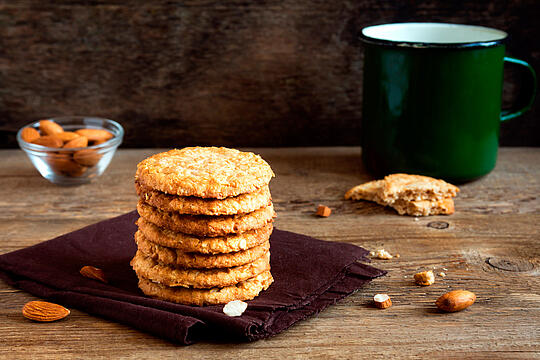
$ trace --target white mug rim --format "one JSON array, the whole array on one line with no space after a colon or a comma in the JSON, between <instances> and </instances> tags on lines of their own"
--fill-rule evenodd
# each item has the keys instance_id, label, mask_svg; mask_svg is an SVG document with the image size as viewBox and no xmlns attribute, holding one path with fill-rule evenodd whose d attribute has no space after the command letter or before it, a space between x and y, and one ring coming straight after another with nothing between
<instances>
[{"instance_id":1,"label":"white mug rim","mask_svg":"<svg viewBox=\"0 0 540 360\"><path fill-rule=\"evenodd\" d=\"M361 34L361 38L364 42L387 45L413 47L483 47L500 45L509 36L506 32L497 29L475 25L429 22L407 22L403 23L391 23L369 26L362 29Z\"/></svg>"}]
</instances>

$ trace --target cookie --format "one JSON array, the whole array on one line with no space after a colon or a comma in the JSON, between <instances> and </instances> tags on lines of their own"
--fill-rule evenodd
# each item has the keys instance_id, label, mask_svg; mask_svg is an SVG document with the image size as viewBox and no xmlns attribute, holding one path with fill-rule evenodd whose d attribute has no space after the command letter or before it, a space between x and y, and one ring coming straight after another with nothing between
<instances>
[{"instance_id":1,"label":"cookie","mask_svg":"<svg viewBox=\"0 0 540 360\"><path fill-rule=\"evenodd\" d=\"M224 198L257 191L268 184L274 174L267 162L263 160L260 156L250 152L242 152L238 150L221 147L187 147L180 150L176 149L154 155L144 160L138 164L135 179L148 187L173 195L220 199Z\"/></svg>"},{"instance_id":2,"label":"cookie","mask_svg":"<svg viewBox=\"0 0 540 360\"><path fill-rule=\"evenodd\" d=\"M452 196L455 196L459 190L458 188L441 180L431 178L417 175L394 174L386 177L382 180L371 181L354 187L347 191L345 195L345 199L373 201L382 205L390 206L396 210L400 215L423 216L446 214L453 214L455 210Z\"/></svg>"},{"instance_id":3,"label":"cookie","mask_svg":"<svg viewBox=\"0 0 540 360\"><path fill-rule=\"evenodd\" d=\"M199 288L223 287L233 285L253 277L265 271L270 271L270 252L266 253L258 259L251 263L235 267L220 269L200 269L178 268L168 266L157 262L146 256L139 249L136 253L130 264L139 277L143 277L155 282L168 286L177 286Z\"/></svg>"},{"instance_id":4,"label":"cookie","mask_svg":"<svg viewBox=\"0 0 540 360\"><path fill-rule=\"evenodd\" d=\"M139 250L146 256L159 263L172 266L187 268L225 268L243 265L254 261L266 253L270 248L270 244L268 240L262 244L247 250L232 253L218 254L203 254L184 252L177 249L165 247L154 243L148 240L141 231L137 231L135 235L135 240Z\"/></svg>"},{"instance_id":5,"label":"cookie","mask_svg":"<svg viewBox=\"0 0 540 360\"><path fill-rule=\"evenodd\" d=\"M411 201L430 200L448 198L456 196L459 188L442 180L432 178L426 176L403 174L393 174L385 177L384 182L379 195L385 202L390 204L398 199Z\"/></svg>"},{"instance_id":6,"label":"cookie","mask_svg":"<svg viewBox=\"0 0 540 360\"><path fill-rule=\"evenodd\" d=\"M195 252L205 254L214 254L235 252L249 249L268 241L273 229L273 225L271 222L260 228L241 233L218 237L202 238L161 228L148 221L143 218L139 218L137 222L139 229L149 241L166 247L178 249L185 252Z\"/></svg>"},{"instance_id":7,"label":"cookie","mask_svg":"<svg viewBox=\"0 0 540 360\"><path fill-rule=\"evenodd\" d=\"M256 297L261 291L265 290L272 284L273 280L271 273L269 271L265 271L254 277L241 282L237 284L221 288L201 289L188 288L168 287L151 281L143 277L139 277L139 287L144 294L159 299L187 305L195 305L199 306L210 305L224 304L234 300L250 300Z\"/></svg>"},{"instance_id":8,"label":"cookie","mask_svg":"<svg viewBox=\"0 0 540 360\"><path fill-rule=\"evenodd\" d=\"M177 212L181 214L206 215L231 215L251 212L271 204L271 196L268 186L264 186L260 189L251 193L247 193L232 197L228 197L221 200L215 199L206 199L190 196L181 196L171 195L151 188L146 186L140 182L135 183L137 193L146 203L163 211L172 212Z\"/></svg>"},{"instance_id":9,"label":"cookie","mask_svg":"<svg viewBox=\"0 0 540 360\"><path fill-rule=\"evenodd\" d=\"M140 200L137 205L137 209L140 216L160 227L166 228L174 231L188 234L211 237L222 236L233 233L240 233L262 227L273 221L275 214L272 204L268 206L247 214L228 215L218 216L192 215L184 215L174 212L165 212L151 206Z\"/></svg>"},{"instance_id":10,"label":"cookie","mask_svg":"<svg viewBox=\"0 0 540 360\"><path fill-rule=\"evenodd\" d=\"M448 215L453 214L455 210L454 206L454 202L452 198L445 198L440 200L428 200L410 201L398 199L390 205L393 208L401 215L421 216L438 215Z\"/></svg>"}]
</instances>

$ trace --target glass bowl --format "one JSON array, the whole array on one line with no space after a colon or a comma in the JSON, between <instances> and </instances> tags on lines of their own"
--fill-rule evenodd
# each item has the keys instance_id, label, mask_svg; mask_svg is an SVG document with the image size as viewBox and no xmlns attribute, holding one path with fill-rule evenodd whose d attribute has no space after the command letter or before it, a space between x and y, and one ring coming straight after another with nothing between
<instances>
[{"instance_id":1,"label":"glass bowl","mask_svg":"<svg viewBox=\"0 0 540 360\"><path fill-rule=\"evenodd\" d=\"M17 134L17 140L20 147L27 155L35 167L44 178L57 185L77 185L87 183L100 176L108 166L116 150L123 140L124 131L121 125L112 120L86 116L65 116L47 119L60 125L65 132L73 132L80 129L104 129L114 136L110 139L102 142L98 140L89 142L89 146L68 148L60 147L50 147L36 144L23 140L22 132L26 128L40 129L40 121L34 122L21 128ZM68 140L65 140L62 146L66 146Z\"/></svg>"}]
</instances>

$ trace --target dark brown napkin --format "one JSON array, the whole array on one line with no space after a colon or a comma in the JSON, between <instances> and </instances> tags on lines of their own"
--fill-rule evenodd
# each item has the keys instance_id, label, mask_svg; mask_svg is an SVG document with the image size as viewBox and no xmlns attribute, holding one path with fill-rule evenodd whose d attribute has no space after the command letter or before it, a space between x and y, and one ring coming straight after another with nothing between
<instances>
[{"instance_id":1,"label":"dark brown napkin","mask_svg":"<svg viewBox=\"0 0 540 360\"><path fill-rule=\"evenodd\" d=\"M216 341L252 341L277 334L298 321L315 314L358 289L374 278L385 274L385 272L357 262L357 260L366 261L367 250L350 244L327 242L290 232L275 229L271 237L271 270L275 280L271 287L254 300L248 302L247 311L241 317L229 317L222 312L223 306L196 307L176 304L149 298L143 295L137 287L137 279L129 264L136 250L133 235L136 230L134 223L138 216L136 212L131 212L30 247L0 256L0 276L7 282L41 298L120 322L163 338L184 344L190 344L199 340ZM79 271L84 264L102 268L110 281L106 284L80 276Z\"/></svg>"}]
</instances>

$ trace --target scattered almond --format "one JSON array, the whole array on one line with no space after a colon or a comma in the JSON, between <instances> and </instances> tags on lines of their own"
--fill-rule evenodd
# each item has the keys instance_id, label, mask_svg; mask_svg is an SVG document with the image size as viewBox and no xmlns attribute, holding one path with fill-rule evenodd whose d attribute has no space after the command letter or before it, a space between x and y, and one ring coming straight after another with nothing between
<instances>
[{"instance_id":1,"label":"scattered almond","mask_svg":"<svg viewBox=\"0 0 540 360\"><path fill-rule=\"evenodd\" d=\"M434 283L435 282L435 278L433 273L430 269L429 271L419 272L414 275L414 279L416 284L424 286L428 286Z\"/></svg>"},{"instance_id":2,"label":"scattered almond","mask_svg":"<svg viewBox=\"0 0 540 360\"><path fill-rule=\"evenodd\" d=\"M67 142L63 147L66 148L79 148L86 147L88 144L88 139L84 136L79 136Z\"/></svg>"},{"instance_id":3,"label":"scattered almond","mask_svg":"<svg viewBox=\"0 0 540 360\"><path fill-rule=\"evenodd\" d=\"M331 209L328 207L323 205L319 205L316 211L316 215L320 217L326 217L330 216L331 212Z\"/></svg>"},{"instance_id":4,"label":"scattered almond","mask_svg":"<svg viewBox=\"0 0 540 360\"><path fill-rule=\"evenodd\" d=\"M85 149L77 151L73 154L73 159L78 163L85 166L92 166L96 165L99 161L101 159L102 155L97 152L96 150L92 149Z\"/></svg>"},{"instance_id":5,"label":"scattered almond","mask_svg":"<svg viewBox=\"0 0 540 360\"><path fill-rule=\"evenodd\" d=\"M25 141L31 143L38 139L40 137L40 133L35 129L31 127L27 127L21 130L21 139Z\"/></svg>"},{"instance_id":6,"label":"scattered almond","mask_svg":"<svg viewBox=\"0 0 540 360\"><path fill-rule=\"evenodd\" d=\"M476 295L470 291L462 290L455 290L447 293L438 298L436 302L436 306L440 309L447 312L455 312L463 310L468 307L474 303L476 299Z\"/></svg>"},{"instance_id":7,"label":"scattered almond","mask_svg":"<svg viewBox=\"0 0 540 360\"><path fill-rule=\"evenodd\" d=\"M107 283L107 280L104 271L96 267L92 266L85 266L80 269L80 271L81 275L96 280L106 283Z\"/></svg>"},{"instance_id":8,"label":"scattered almond","mask_svg":"<svg viewBox=\"0 0 540 360\"><path fill-rule=\"evenodd\" d=\"M42 301L32 301L25 304L22 310L23 316L31 320L41 322L50 322L59 320L66 317L71 313L68 309L60 305L48 302Z\"/></svg>"},{"instance_id":9,"label":"scattered almond","mask_svg":"<svg viewBox=\"0 0 540 360\"><path fill-rule=\"evenodd\" d=\"M42 136L31 142L34 144L43 146L47 147L56 148L62 147L63 143L63 141L57 137L55 136L45 135L47 136Z\"/></svg>"},{"instance_id":10,"label":"scattered almond","mask_svg":"<svg viewBox=\"0 0 540 360\"><path fill-rule=\"evenodd\" d=\"M63 128L58 124L50 120L42 120L40 121L39 122L39 127L42 134L47 135L53 135L58 134L64 132Z\"/></svg>"},{"instance_id":11,"label":"scattered almond","mask_svg":"<svg viewBox=\"0 0 540 360\"><path fill-rule=\"evenodd\" d=\"M441 277L446 277L446 273L442 272L441 271L438 275Z\"/></svg>"},{"instance_id":12,"label":"scattered almond","mask_svg":"<svg viewBox=\"0 0 540 360\"><path fill-rule=\"evenodd\" d=\"M80 136L74 132L68 131L60 133L59 133L55 135L63 141L66 142L68 142Z\"/></svg>"},{"instance_id":13,"label":"scattered almond","mask_svg":"<svg viewBox=\"0 0 540 360\"><path fill-rule=\"evenodd\" d=\"M379 259L388 260L393 258L393 257L389 252L384 249L378 249L378 250L370 252L370 254L371 256Z\"/></svg>"},{"instance_id":14,"label":"scattered almond","mask_svg":"<svg viewBox=\"0 0 540 360\"><path fill-rule=\"evenodd\" d=\"M106 141L112 138L113 134L107 130L103 129L102 129L83 128L85 129L80 129L75 131L78 135L84 136L90 141Z\"/></svg>"},{"instance_id":15,"label":"scattered almond","mask_svg":"<svg viewBox=\"0 0 540 360\"><path fill-rule=\"evenodd\" d=\"M377 308L384 309L388 308L392 306L392 303L390 297L386 294L376 294L374 297L374 303Z\"/></svg>"},{"instance_id":16,"label":"scattered almond","mask_svg":"<svg viewBox=\"0 0 540 360\"><path fill-rule=\"evenodd\" d=\"M245 311L247 308L248 304L245 302L239 300L235 300L226 304L223 308L223 312L227 315L233 317L241 316Z\"/></svg>"}]
</instances>

